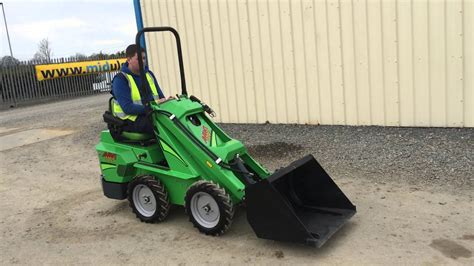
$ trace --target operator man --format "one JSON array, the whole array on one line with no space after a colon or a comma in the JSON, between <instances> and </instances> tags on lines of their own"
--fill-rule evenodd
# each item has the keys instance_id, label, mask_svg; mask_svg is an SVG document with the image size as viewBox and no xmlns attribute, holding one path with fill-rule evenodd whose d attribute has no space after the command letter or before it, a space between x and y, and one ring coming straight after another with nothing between
<instances>
[{"instance_id":1,"label":"operator man","mask_svg":"<svg viewBox=\"0 0 474 266\"><path fill-rule=\"evenodd\" d=\"M117 117L128 122L123 129L125 131L142 133L153 134L153 125L149 116L145 115L150 111L143 104L140 94L140 90L142 83L140 76L138 58L138 48L136 44L131 44L125 49L127 61L122 67L121 72L115 75L112 84L112 93L115 99L112 103L112 113ZM146 80L149 86L148 97L148 101L162 102L166 100L164 95L160 88L154 75L146 66L146 59L145 54L142 50L143 65L145 66Z\"/></svg>"}]
</instances>

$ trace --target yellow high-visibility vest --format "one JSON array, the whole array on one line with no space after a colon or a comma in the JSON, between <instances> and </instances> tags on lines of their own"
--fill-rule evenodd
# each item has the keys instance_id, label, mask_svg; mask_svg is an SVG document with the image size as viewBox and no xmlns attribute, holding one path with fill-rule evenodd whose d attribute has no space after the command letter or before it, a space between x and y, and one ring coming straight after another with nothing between
<instances>
[{"instance_id":1,"label":"yellow high-visibility vest","mask_svg":"<svg viewBox=\"0 0 474 266\"><path fill-rule=\"evenodd\" d=\"M132 75L122 72L123 75L127 78L129 87L131 92L131 98L134 104L143 105L141 99L139 89L134 80ZM123 120L128 119L132 121L136 121L137 115L130 115L125 113L118 102L114 98L113 100L112 107L112 111L115 116ZM147 72L146 77L152 92L154 100L157 102L159 101L159 95L153 78L149 72Z\"/></svg>"}]
</instances>

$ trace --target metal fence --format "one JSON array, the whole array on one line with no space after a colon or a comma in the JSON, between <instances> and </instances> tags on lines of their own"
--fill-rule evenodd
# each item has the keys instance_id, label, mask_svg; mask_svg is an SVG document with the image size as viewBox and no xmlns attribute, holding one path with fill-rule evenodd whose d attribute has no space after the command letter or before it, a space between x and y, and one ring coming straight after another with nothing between
<instances>
[{"instance_id":1,"label":"metal fence","mask_svg":"<svg viewBox=\"0 0 474 266\"><path fill-rule=\"evenodd\" d=\"M65 77L40 81L37 80L35 72L35 65L44 64L79 62L94 60L115 59L116 57L109 57L106 58L102 57L82 59L74 58L63 58L53 59L48 62L42 61L30 61L16 62L0 66L0 109L4 109L14 107L55 100L66 99L109 92L111 89L111 82L117 71L111 72L95 73L79 76Z\"/></svg>"}]
</instances>

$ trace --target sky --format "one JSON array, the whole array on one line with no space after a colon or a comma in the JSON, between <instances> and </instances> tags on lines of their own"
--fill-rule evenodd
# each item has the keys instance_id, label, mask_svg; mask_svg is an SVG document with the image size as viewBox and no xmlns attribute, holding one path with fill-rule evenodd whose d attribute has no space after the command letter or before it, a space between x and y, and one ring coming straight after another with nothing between
<instances>
[{"instance_id":1,"label":"sky","mask_svg":"<svg viewBox=\"0 0 474 266\"><path fill-rule=\"evenodd\" d=\"M124 50L128 44L133 43L137 30L134 9L133 0L71 0L67 1L53 0L0 0L3 4L12 48L13 56L20 60L31 60L38 48L38 43L43 39L47 38L52 46L53 58L73 56L77 53L88 55L101 52L112 53ZM10 54L3 15L0 9L0 58Z\"/></svg>"}]
</instances>

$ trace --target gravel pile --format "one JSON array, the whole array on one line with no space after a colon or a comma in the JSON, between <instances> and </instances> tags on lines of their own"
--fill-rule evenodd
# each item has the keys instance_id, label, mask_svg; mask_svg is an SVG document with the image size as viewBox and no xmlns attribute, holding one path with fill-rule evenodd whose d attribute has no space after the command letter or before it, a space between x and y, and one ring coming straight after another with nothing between
<instances>
[{"instance_id":1,"label":"gravel pile","mask_svg":"<svg viewBox=\"0 0 474 266\"><path fill-rule=\"evenodd\" d=\"M251 154L271 170L281 167L307 154L312 154L334 178L349 177L347 178L364 177L378 183L391 182L402 182L414 185L436 185L438 188L472 190L474 186L474 171L473 167L474 151L474 129L444 128L405 128L383 127L318 126L296 125L276 125L272 124L256 125L222 124L220 126L231 136L242 141L247 147Z\"/></svg>"}]
</instances>

